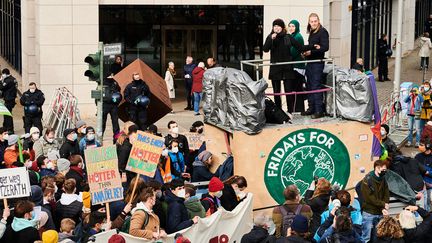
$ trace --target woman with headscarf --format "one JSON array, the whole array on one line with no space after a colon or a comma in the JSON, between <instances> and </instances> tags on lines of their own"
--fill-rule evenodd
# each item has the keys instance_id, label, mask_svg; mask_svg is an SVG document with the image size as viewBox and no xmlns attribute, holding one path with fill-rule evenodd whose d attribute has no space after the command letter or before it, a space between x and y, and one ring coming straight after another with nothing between
<instances>
[{"instance_id":1,"label":"woman with headscarf","mask_svg":"<svg viewBox=\"0 0 432 243\"><path fill-rule=\"evenodd\" d=\"M297 77L291 85L287 85L287 81L283 84L286 91L288 87L292 87L293 91L300 92L298 91L303 91L303 85L305 82L304 74L305 72L305 63L294 64L294 70ZM296 20L291 20L288 25L288 32L296 41L302 45L304 45L304 39L300 32L300 23ZM304 103L305 95L298 95L294 96L291 96L293 100L293 106L288 106L288 111L291 112L295 111L296 112L304 112ZM292 46L290 51L293 61L305 61L300 51L293 47Z\"/></svg>"}]
</instances>

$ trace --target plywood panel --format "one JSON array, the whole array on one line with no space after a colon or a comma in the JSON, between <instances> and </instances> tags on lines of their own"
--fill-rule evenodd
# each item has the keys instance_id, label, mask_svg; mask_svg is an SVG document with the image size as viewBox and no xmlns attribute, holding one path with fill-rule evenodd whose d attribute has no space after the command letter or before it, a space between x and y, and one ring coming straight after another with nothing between
<instances>
[{"instance_id":1,"label":"plywood panel","mask_svg":"<svg viewBox=\"0 0 432 243\"><path fill-rule=\"evenodd\" d=\"M349 176L346 188L352 187L366 175L362 171L368 172L372 169L373 165L371 158L372 134L370 129L370 125L352 121L346 121L336 120L325 123L319 123L307 125L293 125L265 128L260 134L254 135L248 135L242 132L234 132L231 146L234 157L234 168L235 174L245 176L248 182L248 191L255 193L254 202L254 208L266 207L277 204L270 194L265 184L264 177L266 162L274 146L283 138L287 135L297 132L301 129L321 129L333 135L341 141L347 149L350 162ZM335 161L334 166L336 170L345 162ZM289 148L286 150L290 153L297 150L291 150ZM334 151L338 151L336 147L331 147ZM305 145L309 141L306 137ZM275 182L274 188L278 187ZM302 163L307 162L304 159ZM270 187L274 186L270 183ZM282 193L283 189L278 193ZM284 175L289 176L290 174Z\"/></svg>"},{"instance_id":2,"label":"plywood panel","mask_svg":"<svg viewBox=\"0 0 432 243\"><path fill-rule=\"evenodd\" d=\"M209 169L214 173L217 168L217 167L225 161L227 153L228 153L228 149L225 142L225 133L227 133L229 137L230 135L226 132L212 125L206 124L205 125L204 129L205 133L205 139L206 143L207 151L210 151L213 155L213 166Z\"/></svg>"}]
</instances>

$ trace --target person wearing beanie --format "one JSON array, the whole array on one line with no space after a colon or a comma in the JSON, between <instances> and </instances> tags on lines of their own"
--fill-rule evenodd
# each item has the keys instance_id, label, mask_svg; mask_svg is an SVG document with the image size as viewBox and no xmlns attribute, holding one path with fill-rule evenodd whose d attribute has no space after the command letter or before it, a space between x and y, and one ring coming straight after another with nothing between
<instances>
[{"instance_id":1,"label":"person wearing beanie","mask_svg":"<svg viewBox=\"0 0 432 243\"><path fill-rule=\"evenodd\" d=\"M78 143L80 142L83 137L85 137L87 130L87 123L85 121L81 120L77 122L75 128L76 128L75 131L77 134L77 139Z\"/></svg>"},{"instance_id":2,"label":"person wearing beanie","mask_svg":"<svg viewBox=\"0 0 432 243\"><path fill-rule=\"evenodd\" d=\"M79 141L79 145L81 156L83 156L83 158L85 158L84 154L84 150L88 148L94 148L101 147L101 143L97 140L95 130L93 127L89 126L86 129L86 135Z\"/></svg>"},{"instance_id":3,"label":"person wearing beanie","mask_svg":"<svg viewBox=\"0 0 432 243\"><path fill-rule=\"evenodd\" d=\"M42 242L45 243L57 243L59 238L58 232L54 230L48 230L42 233Z\"/></svg>"},{"instance_id":4,"label":"person wearing beanie","mask_svg":"<svg viewBox=\"0 0 432 243\"><path fill-rule=\"evenodd\" d=\"M271 226L274 225L274 224L268 216L261 214L259 214L253 218L253 221L254 225L251 231L243 236L240 243L266 243L275 242L275 237L269 235L269 231Z\"/></svg>"},{"instance_id":5,"label":"person wearing beanie","mask_svg":"<svg viewBox=\"0 0 432 243\"><path fill-rule=\"evenodd\" d=\"M17 161L18 153L18 146L17 144L19 139L17 135L13 134L8 136L8 146L5 150L4 155L4 163L6 168L12 168L14 163Z\"/></svg>"},{"instance_id":6,"label":"person wearing beanie","mask_svg":"<svg viewBox=\"0 0 432 243\"><path fill-rule=\"evenodd\" d=\"M76 154L80 155L79 143L77 140L77 136L78 136L74 129L65 129L63 133L64 138L65 140L61 147L60 148L59 152L60 154L60 158L69 159L71 155L75 155Z\"/></svg>"},{"instance_id":7,"label":"person wearing beanie","mask_svg":"<svg viewBox=\"0 0 432 243\"><path fill-rule=\"evenodd\" d=\"M35 157L35 151L33 150L33 146L35 142L39 140L40 132L38 128L36 127L32 127L30 130L29 136L24 139L23 144L23 149L24 151L28 151L30 154L30 158L33 162L36 158Z\"/></svg>"},{"instance_id":8,"label":"person wearing beanie","mask_svg":"<svg viewBox=\"0 0 432 243\"><path fill-rule=\"evenodd\" d=\"M398 150L396 145L394 141L389 137L388 138L389 132L389 126L386 124L382 124L381 127L381 131L380 129L382 141L384 148L388 151L389 155L395 155L395 154ZM418 148L418 145L416 145L416 148Z\"/></svg>"},{"instance_id":9,"label":"person wearing beanie","mask_svg":"<svg viewBox=\"0 0 432 243\"><path fill-rule=\"evenodd\" d=\"M218 170L214 173L211 172L210 169L213 163L212 157L212 153L208 151L202 151L197 157L195 161L194 161L192 165L193 167L192 182L209 181L214 177L218 177L219 176L217 173Z\"/></svg>"},{"instance_id":10,"label":"person wearing beanie","mask_svg":"<svg viewBox=\"0 0 432 243\"><path fill-rule=\"evenodd\" d=\"M308 218L300 214L295 216L291 224L291 227L287 229L286 237L282 237L277 240L276 243L294 242L299 243L307 243L311 242L310 239L309 226L309 222ZM340 241L343 242L345 241Z\"/></svg>"},{"instance_id":11,"label":"person wearing beanie","mask_svg":"<svg viewBox=\"0 0 432 243\"><path fill-rule=\"evenodd\" d=\"M203 195L201 201L202 204L206 212L206 216L209 216L217 211L220 206L221 208L220 199L218 198L222 197L223 193L222 190L224 189L224 185L222 181L218 178L217 177L213 177L210 181L208 187L208 193Z\"/></svg>"},{"instance_id":12,"label":"person wearing beanie","mask_svg":"<svg viewBox=\"0 0 432 243\"><path fill-rule=\"evenodd\" d=\"M316 49L311 45L305 46L301 44L291 35L287 34L286 26L282 19L274 19L270 34L266 38L263 48L263 52L270 52L270 57L271 63L289 62L294 60L291 54L291 48L294 47L300 52ZM272 65L270 68L269 77L272 81L273 93L281 93L281 82L283 80L285 92L289 92L294 91L294 85L297 81L297 76L293 68L293 64L287 65ZM287 96L288 111L292 112L294 101L292 96ZM276 96L274 98L276 107L282 110L282 102L280 96Z\"/></svg>"},{"instance_id":13,"label":"person wearing beanie","mask_svg":"<svg viewBox=\"0 0 432 243\"><path fill-rule=\"evenodd\" d=\"M66 174L70 169L70 164L71 164L69 160L61 158L57 160L57 168L59 172L65 175L66 175Z\"/></svg>"}]
</instances>

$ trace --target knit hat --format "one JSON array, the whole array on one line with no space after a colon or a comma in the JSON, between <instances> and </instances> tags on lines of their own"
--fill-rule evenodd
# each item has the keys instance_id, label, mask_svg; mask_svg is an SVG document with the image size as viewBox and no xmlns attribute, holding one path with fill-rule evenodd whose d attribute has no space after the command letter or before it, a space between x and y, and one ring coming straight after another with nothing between
<instances>
[{"instance_id":1,"label":"knit hat","mask_svg":"<svg viewBox=\"0 0 432 243\"><path fill-rule=\"evenodd\" d=\"M30 135L34 133L40 133L40 130L36 127L31 127L30 131Z\"/></svg>"},{"instance_id":2,"label":"knit hat","mask_svg":"<svg viewBox=\"0 0 432 243\"><path fill-rule=\"evenodd\" d=\"M291 227L292 230L298 233L304 233L308 232L308 227L309 227L308 223L308 219L304 216L300 214L295 216L292 222Z\"/></svg>"},{"instance_id":3,"label":"knit hat","mask_svg":"<svg viewBox=\"0 0 432 243\"><path fill-rule=\"evenodd\" d=\"M279 26L284 29L286 27L284 22L283 20L278 18L279 19L275 19L273 22L272 26L278 25Z\"/></svg>"},{"instance_id":4,"label":"knit hat","mask_svg":"<svg viewBox=\"0 0 432 243\"><path fill-rule=\"evenodd\" d=\"M65 171L70 169L70 161L66 159L62 158L61 158L57 160L57 167L59 172Z\"/></svg>"},{"instance_id":5,"label":"knit hat","mask_svg":"<svg viewBox=\"0 0 432 243\"><path fill-rule=\"evenodd\" d=\"M211 152L205 151L201 152L198 156L198 160L204 162L208 160L212 155Z\"/></svg>"},{"instance_id":6,"label":"knit hat","mask_svg":"<svg viewBox=\"0 0 432 243\"><path fill-rule=\"evenodd\" d=\"M43 193L41 187L40 187L37 185L32 185L31 188L31 201L37 206L42 206L43 204Z\"/></svg>"},{"instance_id":7,"label":"knit hat","mask_svg":"<svg viewBox=\"0 0 432 243\"><path fill-rule=\"evenodd\" d=\"M85 121L81 120L80 119L77 123L76 121L76 126L74 127L79 128L83 126L87 125Z\"/></svg>"},{"instance_id":8,"label":"knit hat","mask_svg":"<svg viewBox=\"0 0 432 243\"><path fill-rule=\"evenodd\" d=\"M385 129L386 133L389 134L389 126L386 124L382 124L381 127Z\"/></svg>"},{"instance_id":9,"label":"knit hat","mask_svg":"<svg viewBox=\"0 0 432 243\"><path fill-rule=\"evenodd\" d=\"M14 134L13 135L9 135L8 140L8 146L10 146L16 144L18 141L18 136Z\"/></svg>"},{"instance_id":10,"label":"knit hat","mask_svg":"<svg viewBox=\"0 0 432 243\"><path fill-rule=\"evenodd\" d=\"M42 234L42 242L45 243L57 243L58 241L58 233L54 230L48 230L43 233Z\"/></svg>"},{"instance_id":11,"label":"knit hat","mask_svg":"<svg viewBox=\"0 0 432 243\"><path fill-rule=\"evenodd\" d=\"M204 123L201 121L195 121L192 125L192 127L196 127L194 128L204 126Z\"/></svg>"},{"instance_id":12,"label":"knit hat","mask_svg":"<svg viewBox=\"0 0 432 243\"><path fill-rule=\"evenodd\" d=\"M212 177L210 181L208 187L208 191L211 192L215 192L220 191L224 188L224 184L223 183L219 178L215 177Z\"/></svg>"},{"instance_id":13,"label":"knit hat","mask_svg":"<svg viewBox=\"0 0 432 243\"><path fill-rule=\"evenodd\" d=\"M70 134L73 132L75 132L75 129L73 129L67 128L69 129L65 129L63 133L63 135L65 138Z\"/></svg>"},{"instance_id":14,"label":"knit hat","mask_svg":"<svg viewBox=\"0 0 432 243\"><path fill-rule=\"evenodd\" d=\"M114 234L116 235L113 235L109 238L108 243L126 243L125 239L123 238L124 237L118 234Z\"/></svg>"}]
</instances>

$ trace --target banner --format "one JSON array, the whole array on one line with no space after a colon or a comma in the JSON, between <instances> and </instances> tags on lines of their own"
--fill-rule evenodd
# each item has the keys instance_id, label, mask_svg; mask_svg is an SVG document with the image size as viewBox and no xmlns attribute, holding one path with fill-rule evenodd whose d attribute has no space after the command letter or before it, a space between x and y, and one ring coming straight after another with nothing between
<instances>
[{"instance_id":1,"label":"banner","mask_svg":"<svg viewBox=\"0 0 432 243\"><path fill-rule=\"evenodd\" d=\"M240 243L242 236L251 231L253 224L253 217L252 206L253 196L250 192L244 201L239 204L233 211L229 212L225 210L219 210L210 217L199 219L198 223L184 230L168 235L166 239L161 239L155 242L173 243L176 233L180 233L187 238L193 243L197 242L204 243ZM94 235L95 241L97 243L108 242L108 240L112 235L116 234L116 230L112 230ZM135 237L125 233L121 232L120 233L128 243L154 242L155 241L146 240L142 238Z\"/></svg>"},{"instance_id":2,"label":"banner","mask_svg":"<svg viewBox=\"0 0 432 243\"><path fill-rule=\"evenodd\" d=\"M15 198L26 197L30 196L31 189L30 186L29 175L25 167L18 167L20 168L0 169L0 199L9 198Z\"/></svg>"},{"instance_id":3,"label":"banner","mask_svg":"<svg viewBox=\"0 0 432 243\"><path fill-rule=\"evenodd\" d=\"M164 139L160 137L156 136L140 131L138 131L136 139L132 147L126 169L133 172L151 177L153 177L157 168L159 161L164 145Z\"/></svg>"},{"instance_id":4,"label":"banner","mask_svg":"<svg viewBox=\"0 0 432 243\"><path fill-rule=\"evenodd\" d=\"M85 156L87 169L87 173L91 196L92 205L100 204L108 202L122 200L123 198L123 188L121 183L121 179L118 168L118 163L116 146L114 145L97 148L90 148L85 150Z\"/></svg>"},{"instance_id":5,"label":"banner","mask_svg":"<svg viewBox=\"0 0 432 243\"><path fill-rule=\"evenodd\" d=\"M0 115L8 116L12 116L12 115L9 110L8 110L4 104L5 103L0 102Z\"/></svg>"},{"instance_id":6,"label":"banner","mask_svg":"<svg viewBox=\"0 0 432 243\"><path fill-rule=\"evenodd\" d=\"M184 135L186 136L188 141L190 151L191 150L199 150L199 149L204 141L205 141L204 136L203 134L195 133L185 133Z\"/></svg>"}]
</instances>

